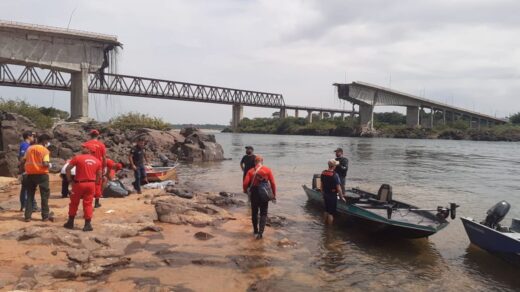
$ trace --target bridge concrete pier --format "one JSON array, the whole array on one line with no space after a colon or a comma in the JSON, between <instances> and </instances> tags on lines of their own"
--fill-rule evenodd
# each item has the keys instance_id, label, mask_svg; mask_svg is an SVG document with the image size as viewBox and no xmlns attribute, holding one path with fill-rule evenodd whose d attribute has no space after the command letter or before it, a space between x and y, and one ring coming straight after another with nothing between
<instances>
[{"instance_id":1,"label":"bridge concrete pier","mask_svg":"<svg viewBox=\"0 0 520 292\"><path fill-rule=\"evenodd\" d=\"M284 119L288 117L287 109L285 108L280 108L279 114L279 118L282 119Z\"/></svg>"},{"instance_id":2,"label":"bridge concrete pier","mask_svg":"<svg viewBox=\"0 0 520 292\"><path fill-rule=\"evenodd\" d=\"M295 118L299 118L299 111L297 108L295 111Z\"/></svg>"},{"instance_id":3,"label":"bridge concrete pier","mask_svg":"<svg viewBox=\"0 0 520 292\"><path fill-rule=\"evenodd\" d=\"M362 104L360 104L359 107L360 123L362 128L367 128L370 130L374 129L373 128L373 113L374 107L370 105Z\"/></svg>"},{"instance_id":4,"label":"bridge concrete pier","mask_svg":"<svg viewBox=\"0 0 520 292\"><path fill-rule=\"evenodd\" d=\"M81 71L71 73L71 119L75 120L83 118L88 116L88 107L89 103L88 96L88 79L89 75L88 68L88 64L82 64Z\"/></svg>"},{"instance_id":5,"label":"bridge concrete pier","mask_svg":"<svg viewBox=\"0 0 520 292\"><path fill-rule=\"evenodd\" d=\"M310 125L313 121L313 117L312 115L313 111L309 110L307 112L307 121Z\"/></svg>"},{"instance_id":6,"label":"bridge concrete pier","mask_svg":"<svg viewBox=\"0 0 520 292\"><path fill-rule=\"evenodd\" d=\"M419 125L420 120L419 119L419 107L415 106L407 106L406 117L406 119L407 127L414 128L418 127Z\"/></svg>"},{"instance_id":7,"label":"bridge concrete pier","mask_svg":"<svg viewBox=\"0 0 520 292\"><path fill-rule=\"evenodd\" d=\"M231 124L233 132L239 131L238 130L239 124L240 122L243 118L243 106L239 104L234 104L232 107L232 120Z\"/></svg>"}]
</instances>

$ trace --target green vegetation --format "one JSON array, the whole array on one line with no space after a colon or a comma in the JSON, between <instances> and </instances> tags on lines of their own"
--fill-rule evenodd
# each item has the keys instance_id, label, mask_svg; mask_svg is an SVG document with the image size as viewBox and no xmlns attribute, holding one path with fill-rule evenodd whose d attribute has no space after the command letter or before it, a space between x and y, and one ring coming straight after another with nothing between
<instances>
[{"instance_id":1,"label":"green vegetation","mask_svg":"<svg viewBox=\"0 0 520 292\"><path fill-rule=\"evenodd\" d=\"M348 117L344 122L339 118L318 120L318 116L314 116L315 121L309 125L305 118L299 118L289 117L285 119L273 118L259 118L251 119L245 118L240 122L239 129L240 132L249 133L277 134L306 135L322 135L345 136L350 136L355 135L357 119Z\"/></svg>"},{"instance_id":2,"label":"green vegetation","mask_svg":"<svg viewBox=\"0 0 520 292\"><path fill-rule=\"evenodd\" d=\"M520 124L520 111L519 113L513 114L513 115L509 117L509 121L513 124L518 125L516 124Z\"/></svg>"},{"instance_id":3,"label":"green vegetation","mask_svg":"<svg viewBox=\"0 0 520 292\"><path fill-rule=\"evenodd\" d=\"M151 117L145 114L141 114L133 112L129 112L131 113L124 114L111 119L109 122L109 125L114 128L124 130L134 130L142 128L147 128L159 130L166 130L171 128L171 125L165 122L160 118L155 117Z\"/></svg>"},{"instance_id":4,"label":"green vegetation","mask_svg":"<svg viewBox=\"0 0 520 292\"><path fill-rule=\"evenodd\" d=\"M290 117L285 119L273 118L267 118L243 119L239 125L238 132L249 133L274 134L301 135L341 136L348 137L366 136L396 138L423 139L479 140L484 141L520 141L520 125L514 124L509 124L490 127L481 126L481 129L472 128L470 129L468 120L458 120L452 123L445 125L437 125L432 129L423 127L415 128L410 128L406 126L406 117L400 113L395 112L391 113L374 113L374 123L376 131L373 133L362 133L359 124L358 118L347 117L344 122L339 118L318 120L318 116L313 116L313 123L309 124L306 119ZM440 120L443 118L435 116L435 120ZM230 132L229 128L223 131Z\"/></svg>"},{"instance_id":5,"label":"green vegetation","mask_svg":"<svg viewBox=\"0 0 520 292\"><path fill-rule=\"evenodd\" d=\"M39 107L31 105L24 101L20 100L7 100L0 98L0 111L4 111L18 114L26 117L30 120L39 128L43 129L47 129L51 128L54 122L54 119L65 119L69 117L69 115L67 112L50 107Z\"/></svg>"}]
</instances>

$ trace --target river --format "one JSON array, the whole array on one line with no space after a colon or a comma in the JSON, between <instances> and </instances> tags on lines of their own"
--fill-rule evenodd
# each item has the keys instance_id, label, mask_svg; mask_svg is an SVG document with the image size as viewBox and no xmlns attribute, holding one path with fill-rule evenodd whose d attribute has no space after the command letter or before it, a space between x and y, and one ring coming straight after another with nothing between
<instances>
[{"instance_id":1,"label":"river","mask_svg":"<svg viewBox=\"0 0 520 292\"><path fill-rule=\"evenodd\" d=\"M432 140L386 139L240 134L218 133L216 137L230 160L217 163L193 164L187 173L205 188L239 192L242 178L239 163L246 145L254 145L256 153L264 156L265 164L273 169L279 190L278 203L270 206L270 214L283 215L294 221L286 229L287 235L301 246L289 262L281 263L284 273L280 276L278 288L297 287L301 284L327 291L342 290L349 287L354 289L427 290L520 290L519 269L471 245L459 219L455 219L448 227L427 239L409 240L388 239L364 233L357 228L338 224L332 227L322 225L320 210L308 205L301 184L310 184L312 175L326 168L327 160L334 157L333 149L342 147L350 161L347 186L376 191L383 182L393 185L394 198L424 207L434 207L454 202L459 203L458 216L470 216L479 220L484 219L486 210L503 198L512 204L512 208L503 223L509 225L512 217L520 217L520 143Z\"/></svg>"}]
</instances>

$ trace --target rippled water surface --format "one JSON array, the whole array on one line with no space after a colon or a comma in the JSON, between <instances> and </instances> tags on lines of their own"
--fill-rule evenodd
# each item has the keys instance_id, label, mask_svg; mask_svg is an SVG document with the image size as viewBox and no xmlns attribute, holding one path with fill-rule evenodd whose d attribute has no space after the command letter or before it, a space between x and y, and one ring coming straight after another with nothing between
<instances>
[{"instance_id":1,"label":"rippled water surface","mask_svg":"<svg viewBox=\"0 0 520 292\"><path fill-rule=\"evenodd\" d=\"M504 221L508 226L512 217L520 217L520 144L515 143L429 140L373 139L326 137L257 135L245 134L217 134L217 139L222 145L229 160L224 162L190 166L188 171L199 184L209 189L223 189L240 192L241 176L239 165L246 144L255 146L255 152L264 156L266 165L273 169L279 189L279 203L270 207L270 213L287 216L296 222L287 227L287 232L301 244L305 251L286 264L286 269L291 275L291 285L283 285L284 277L280 279L280 287L290 287L300 281L325 290L341 290L348 287L361 289L430 290L444 289L453 290L520 290L520 269L490 255L471 245L459 219L454 220L448 227L428 239L410 240L387 239L360 232L359 227L340 223L329 229L320 222L320 210L308 205L301 184L310 184L312 175L324 169L328 159L333 158L333 150L339 146L343 148L350 161L347 184L351 187L358 186L375 192L381 183L388 183L393 186L394 198L425 207L434 207L452 202L460 204L458 215L483 219L487 209L503 198L512 204L512 209Z\"/></svg>"}]
</instances>

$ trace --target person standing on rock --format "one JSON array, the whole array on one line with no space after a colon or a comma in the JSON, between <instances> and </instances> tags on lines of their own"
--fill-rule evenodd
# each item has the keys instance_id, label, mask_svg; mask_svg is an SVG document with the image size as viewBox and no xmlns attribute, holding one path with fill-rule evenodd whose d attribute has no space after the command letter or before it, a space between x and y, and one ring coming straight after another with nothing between
<instances>
[{"instance_id":1,"label":"person standing on rock","mask_svg":"<svg viewBox=\"0 0 520 292\"><path fill-rule=\"evenodd\" d=\"M340 179L341 187L343 193L345 193L346 176L347 176L349 162L347 158L343 156L343 150L342 148L338 148L334 151L336 156L335 160L339 163L335 169L335 171L338 175Z\"/></svg>"},{"instance_id":2,"label":"person standing on rock","mask_svg":"<svg viewBox=\"0 0 520 292\"><path fill-rule=\"evenodd\" d=\"M82 143L82 154L75 156L69 163L66 169L67 180L70 182L72 189L70 196L70 201L68 214L69 216L68 220L64 225L65 228L72 229L74 228L74 220L77 213L78 207L81 199L83 199L83 209L85 222L83 231L92 231L93 229L91 222L93 215L93 202L97 186L102 179L102 162L96 158L93 154L97 151L97 147L90 143ZM71 172L74 167L76 168L74 179Z\"/></svg>"},{"instance_id":3,"label":"person standing on rock","mask_svg":"<svg viewBox=\"0 0 520 292\"><path fill-rule=\"evenodd\" d=\"M100 132L95 129L90 131L91 140L87 141L86 143L95 147L93 154L97 159L101 161L102 165L103 173L106 169L106 147L103 142L99 141ZM101 179L96 185L95 200L95 208L101 207L100 201L101 195L102 197L103 182Z\"/></svg>"},{"instance_id":4,"label":"person standing on rock","mask_svg":"<svg viewBox=\"0 0 520 292\"><path fill-rule=\"evenodd\" d=\"M135 146L131 148L129 158L130 165L134 172L135 181L134 181L133 185L138 194L141 194L141 181L148 183L146 175L145 163L148 164L148 160L145 151L145 141L144 137L139 137L137 141Z\"/></svg>"},{"instance_id":5,"label":"person standing on rock","mask_svg":"<svg viewBox=\"0 0 520 292\"><path fill-rule=\"evenodd\" d=\"M49 179L49 168L51 167L50 158L50 153L47 148L50 144L51 137L47 134L43 134L38 137L38 144L30 146L27 150L23 161L26 175L25 182L25 186L27 190L27 199L25 202L25 221L30 222L33 209L33 202L35 199L36 188L39 187L41 198L41 209L42 221L48 221L50 212L48 202L50 194Z\"/></svg>"},{"instance_id":6,"label":"person standing on rock","mask_svg":"<svg viewBox=\"0 0 520 292\"><path fill-rule=\"evenodd\" d=\"M276 186L273 173L269 168L263 165L263 159L260 155L256 155L255 160L255 167L249 170L243 182L243 190L250 193L252 219L252 223L256 239L262 239L264 231L267 221L267 217L269 200L264 200L259 193L259 187L262 182L269 182L273 197L272 202L276 203ZM258 222L258 214L260 210L260 222Z\"/></svg>"},{"instance_id":7,"label":"person standing on rock","mask_svg":"<svg viewBox=\"0 0 520 292\"><path fill-rule=\"evenodd\" d=\"M245 147L246 151L246 155L244 155L240 163L240 166L243 172L243 179L244 179L249 170L255 167L255 155L253 154L254 150L255 149L251 146L247 146Z\"/></svg>"},{"instance_id":8,"label":"person standing on rock","mask_svg":"<svg viewBox=\"0 0 520 292\"><path fill-rule=\"evenodd\" d=\"M25 186L26 173L25 173L23 160L28 148L35 142L36 134L31 131L27 131L22 134L23 140L20 145L19 150L19 161L20 165L19 165L21 177L20 203L21 209L20 207L20 212L24 210L25 206L25 203L27 199L27 190ZM37 211L38 207L35 199L33 202L33 211Z\"/></svg>"}]
</instances>

